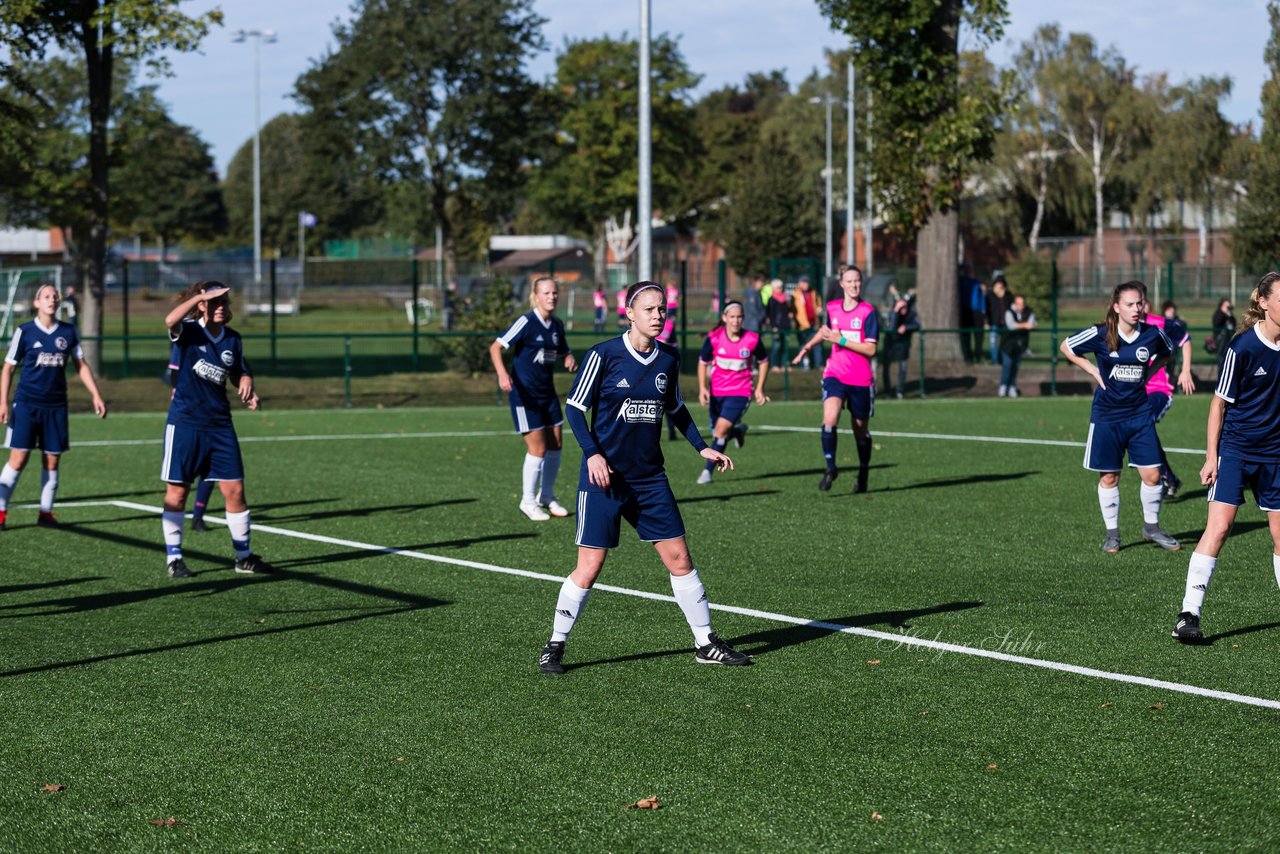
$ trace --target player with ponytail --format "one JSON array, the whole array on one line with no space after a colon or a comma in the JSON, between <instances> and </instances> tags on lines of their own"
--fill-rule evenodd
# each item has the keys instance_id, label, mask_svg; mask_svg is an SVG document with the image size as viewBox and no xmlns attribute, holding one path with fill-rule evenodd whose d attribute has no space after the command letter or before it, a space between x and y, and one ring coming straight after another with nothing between
<instances>
[{"instance_id":1,"label":"player with ponytail","mask_svg":"<svg viewBox=\"0 0 1280 854\"><path fill-rule=\"evenodd\" d=\"M744 309L741 301L728 301L721 313L721 323L708 334L703 345L698 366L699 402L709 408L713 439L711 448L723 452L731 437L741 449L748 426L742 420L752 400L762 406L771 400L763 391L768 371L767 351L758 333L743 329ZM697 482L702 484L711 483L714 462L708 461ZM752 378L753 364L759 369L754 384Z\"/></svg>"}]
</instances>

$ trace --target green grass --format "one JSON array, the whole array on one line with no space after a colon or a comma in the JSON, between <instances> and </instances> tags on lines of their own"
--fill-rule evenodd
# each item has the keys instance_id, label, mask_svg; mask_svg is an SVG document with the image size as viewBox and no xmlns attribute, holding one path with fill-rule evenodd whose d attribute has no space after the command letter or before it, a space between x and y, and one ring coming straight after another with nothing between
<instances>
[{"instance_id":1,"label":"green grass","mask_svg":"<svg viewBox=\"0 0 1280 854\"><path fill-rule=\"evenodd\" d=\"M714 614L718 632L757 659L744 671L695 666L687 627L674 604L597 590L570 641L565 678L541 677L534 660L549 630L557 583L368 549L382 546L563 577L574 565L572 521L532 524L516 511L521 446L502 407L270 412L238 414L255 522L254 547L282 570L271 579L234 576L225 530L186 535L193 580L167 580L157 514L108 502L159 506L159 444L127 444L160 438L163 414L74 419L60 495L62 530L34 528L35 470L25 473L0 540L0 693L0 850L306 849L733 850L1251 850L1275 848L1276 710L725 612ZM1204 490L1193 486L1165 507L1162 523L1189 547L1174 555L1140 541L1136 474L1122 480L1122 552L1104 556L1094 477L1079 468L1080 448L901 437L891 433L986 435L1082 442L1088 427L1085 399L889 401L878 405L872 494L851 497L849 474L826 496L814 489L822 463L816 434L765 429L816 425L816 402L758 407L735 473L695 487L699 461L684 443L664 444L693 551L714 603L979 648L1004 647L1030 657L1267 698L1280 697L1280 626L1265 518L1254 508L1243 511L1204 612L1213 645L1186 649L1169 639L1190 549L1205 520ZM602 583L669 595L657 556L628 530L607 564ZM1180 399L1160 431L1172 448L1201 448L1207 397ZM569 442L560 497L572 496L578 458ZM1202 458L1176 453L1173 461L1189 485ZM355 439L353 435L466 432L485 435ZM662 800L659 812L622 809L649 794ZM855 449L847 431L841 437L841 465L850 466ZM314 542L264 528L345 540Z\"/></svg>"}]
</instances>

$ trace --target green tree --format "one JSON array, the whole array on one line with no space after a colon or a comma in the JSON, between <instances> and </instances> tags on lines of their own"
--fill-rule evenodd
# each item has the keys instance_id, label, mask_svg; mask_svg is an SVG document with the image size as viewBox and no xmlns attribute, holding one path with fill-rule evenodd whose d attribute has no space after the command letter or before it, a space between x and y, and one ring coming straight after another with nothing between
<instances>
[{"instance_id":1,"label":"green tree","mask_svg":"<svg viewBox=\"0 0 1280 854\"><path fill-rule=\"evenodd\" d=\"M472 201L494 215L512 210L523 179L524 154L536 123L537 87L523 71L526 59L546 46L530 0L360 0L353 7L354 21L334 24L335 47L297 80L296 96L314 116L349 137L366 167L388 183L405 183L429 200L432 219L443 231L448 272L456 268L457 250L450 202L465 191L482 195Z\"/></svg>"},{"instance_id":2,"label":"green tree","mask_svg":"<svg viewBox=\"0 0 1280 854\"><path fill-rule=\"evenodd\" d=\"M766 270L770 258L810 256L822 240L821 193L816 183L797 181L796 176L802 173L802 164L785 137L773 132L765 138L734 182L724 222L724 243L728 264L741 275L750 275Z\"/></svg>"},{"instance_id":3,"label":"green tree","mask_svg":"<svg viewBox=\"0 0 1280 854\"><path fill-rule=\"evenodd\" d=\"M1239 206L1233 234L1233 253L1237 260L1256 270L1273 269L1280 254L1280 141L1280 2L1269 0L1267 8L1271 28L1264 55L1269 74L1261 92L1261 110L1262 126L1258 144L1246 169L1247 196Z\"/></svg>"},{"instance_id":4,"label":"green tree","mask_svg":"<svg viewBox=\"0 0 1280 854\"><path fill-rule=\"evenodd\" d=\"M212 25L222 22L220 9L192 17L178 11L179 0L7 0L0 4L0 44L21 61L42 56L51 44L83 56L88 92L89 142L87 155L90 179L88 190L87 280L88 292L82 306L81 326L91 335L102 334L101 304L105 274L107 232L110 219L110 153L108 129L113 100L114 67L117 61L140 61L159 73L166 70L165 50L193 51ZM87 358L97 369L101 367L96 341L85 341Z\"/></svg>"},{"instance_id":5,"label":"green tree","mask_svg":"<svg viewBox=\"0 0 1280 854\"><path fill-rule=\"evenodd\" d=\"M964 87L959 47L961 25L967 26L980 46L1000 37L1006 20L1006 0L819 0L819 7L836 29L849 36L861 84L870 86L874 94L876 141L873 166L881 210L896 230L916 237L920 314L925 327L956 327L961 319L956 271L959 241L958 210L965 175L973 163L989 158L997 120L1006 105L1006 85L995 87ZM959 341L930 345L936 355L940 346L950 346L953 352L940 354L959 357Z\"/></svg>"},{"instance_id":6,"label":"green tree","mask_svg":"<svg viewBox=\"0 0 1280 854\"><path fill-rule=\"evenodd\" d=\"M113 182L116 188L112 219L122 231L142 234L158 239L163 256L166 247L181 239L211 240L226 230L227 218L214 160L207 145L192 128L175 122L155 95L154 87L145 87L128 96L120 118L114 125Z\"/></svg>"},{"instance_id":7,"label":"green tree","mask_svg":"<svg viewBox=\"0 0 1280 854\"><path fill-rule=\"evenodd\" d=\"M608 37L568 42L557 59L556 75L547 97L558 143L549 148L531 180L530 199L547 220L569 231L594 237L598 275L604 274L604 222L611 216L619 219L636 204L637 186L639 43L624 36L616 40ZM675 219L682 216L694 202L689 186L700 152L689 95L700 79L687 68L676 41L660 34L651 42L652 194L654 211Z\"/></svg>"}]
</instances>

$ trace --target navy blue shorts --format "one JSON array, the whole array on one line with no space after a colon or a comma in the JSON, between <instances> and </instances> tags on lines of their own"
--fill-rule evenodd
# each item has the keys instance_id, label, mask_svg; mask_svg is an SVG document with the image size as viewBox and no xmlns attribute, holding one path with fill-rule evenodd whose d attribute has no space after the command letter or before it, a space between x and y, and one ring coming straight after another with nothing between
<instances>
[{"instance_id":1,"label":"navy blue shorts","mask_svg":"<svg viewBox=\"0 0 1280 854\"><path fill-rule=\"evenodd\" d=\"M1162 464L1160 448L1153 421L1147 412L1122 421L1094 422L1090 424L1083 465L1086 469L1099 472L1118 472L1124 469L1124 456L1127 449L1130 467L1158 467Z\"/></svg>"},{"instance_id":2,"label":"navy blue shorts","mask_svg":"<svg viewBox=\"0 0 1280 854\"><path fill-rule=\"evenodd\" d=\"M1260 508L1268 512L1280 512L1280 462L1249 462L1237 453L1227 450L1222 450L1218 460L1217 478L1208 491L1208 500L1239 507L1244 504L1244 487L1248 486Z\"/></svg>"},{"instance_id":3,"label":"navy blue shorts","mask_svg":"<svg viewBox=\"0 0 1280 854\"><path fill-rule=\"evenodd\" d=\"M516 432L523 434L541 429L554 427L563 423L563 417L558 398L553 396L545 400L524 401L514 388L509 395L509 403Z\"/></svg>"},{"instance_id":4,"label":"navy blue shorts","mask_svg":"<svg viewBox=\"0 0 1280 854\"><path fill-rule=\"evenodd\" d=\"M1150 411L1154 422L1159 423L1171 408L1173 401L1173 395L1161 392L1150 392L1147 396Z\"/></svg>"},{"instance_id":5,"label":"navy blue shorts","mask_svg":"<svg viewBox=\"0 0 1280 854\"><path fill-rule=\"evenodd\" d=\"M725 419L736 425L741 421L749 407L751 400L748 396L729 396L721 397L711 396L709 406L710 420L713 431L716 421L721 418Z\"/></svg>"},{"instance_id":6,"label":"navy blue shorts","mask_svg":"<svg viewBox=\"0 0 1280 854\"><path fill-rule=\"evenodd\" d=\"M842 406L846 406L856 420L865 421L874 415L874 386L858 386L848 385L832 377L824 377L822 381L822 401L835 397L842 400Z\"/></svg>"},{"instance_id":7,"label":"navy blue shorts","mask_svg":"<svg viewBox=\"0 0 1280 854\"><path fill-rule=\"evenodd\" d=\"M624 518L637 532L640 539L647 542L655 542L679 538L685 535L683 521L666 476L634 486L614 476L607 491L594 486L580 489L578 493L576 545L594 548L613 549L619 545L621 522Z\"/></svg>"},{"instance_id":8,"label":"navy blue shorts","mask_svg":"<svg viewBox=\"0 0 1280 854\"><path fill-rule=\"evenodd\" d=\"M69 449L68 411L66 405L52 406L43 406L22 402L15 402L12 407L6 437L5 446L13 450L32 451L38 448L47 454L56 455L63 453Z\"/></svg>"},{"instance_id":9,"label":"navy blue shorts","mask_svg":"<svg viewBox=\"0 0 1280 854\"><path fill-rule=\"evenodd\" d=\"M164 449L161 480L171 483L191 484L196 477L211 481L244 481L244 469L235 428L198 428L169 424L165 428Z\"/></svg>"}]
</instances>

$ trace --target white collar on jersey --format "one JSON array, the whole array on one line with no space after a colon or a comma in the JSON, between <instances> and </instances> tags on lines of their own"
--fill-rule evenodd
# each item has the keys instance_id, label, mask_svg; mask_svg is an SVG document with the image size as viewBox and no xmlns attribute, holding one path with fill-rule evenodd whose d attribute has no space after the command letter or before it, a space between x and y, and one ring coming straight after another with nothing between
<instances>
[{"instance_id":1,"label":"white collar on jersey","mask_svg":"<svg viewBox=\"0 0 1280 854\"><path fill-rule=\"evenodd\" d=\"M545 329L550 329L552 326L552 316L549 314L547 318L543 319L537 309L532 309L530 313L543 325Z\"/></svg>"},{"instance_id":2,"label":"white collar on jersey","mask_svg":"<svg viewBox=\"0 0 1280 854\"><path fill-rule=\"evenodd\" d=\"M205 318L201 317L197 321L208 339L215 344L219 343L225 335L225 323L216 338L208 332Z\"/></svg>"},{"instance_id":3,"label":"white collar on jersey","mask_svg":"<svg viewBox=\"0 0 1280 854\"><path fill-rule=\"evenodd\" d=\"M1137 340L1142 331L1143 324L1140 322L1135 325L1134 331L1131 337L1127 337L1117 328L1117 333L1121 340L1122 340L1126 343L1132 343Z\"/></svg>"},{"instance_id":4,"label":"white collar on jersey","mask_svg":"<svg viewBox=\"0 0 1280 854\"><path fill-rule=\"evenodd\" d=\"M1280 344L1270 340L1261 332L1261 323L1255 323L1253 329L1258 339L1267 347L1273 351L1280 351Z\"/></svg>"},{"instance_id":5,"label":"white collar on jersey","mask_svg":"<svg viewBox=\"0 0 1280 854\"><path fill-rule=\"evenodd\" d=\"M52 326L46 327L41 324L38 316L34 321L35 325L46 334L52 334L57 328L59 321L55 318Z\"/></svg>"},{"instance_id":6,"label":"white collar on jersey","mask_svg":"<svg viewBox=\"0 0 1280 854\"><path fill-rule=\"evenodd\" d=\"M646 366L652 363L658 354L659 350L656 338L653 342L653 349L646 355L642 354L635 349L630 340L629 331L623 333L622 337L625 346L628 351L637 361Z\"/></svg>"}]
</instances>

